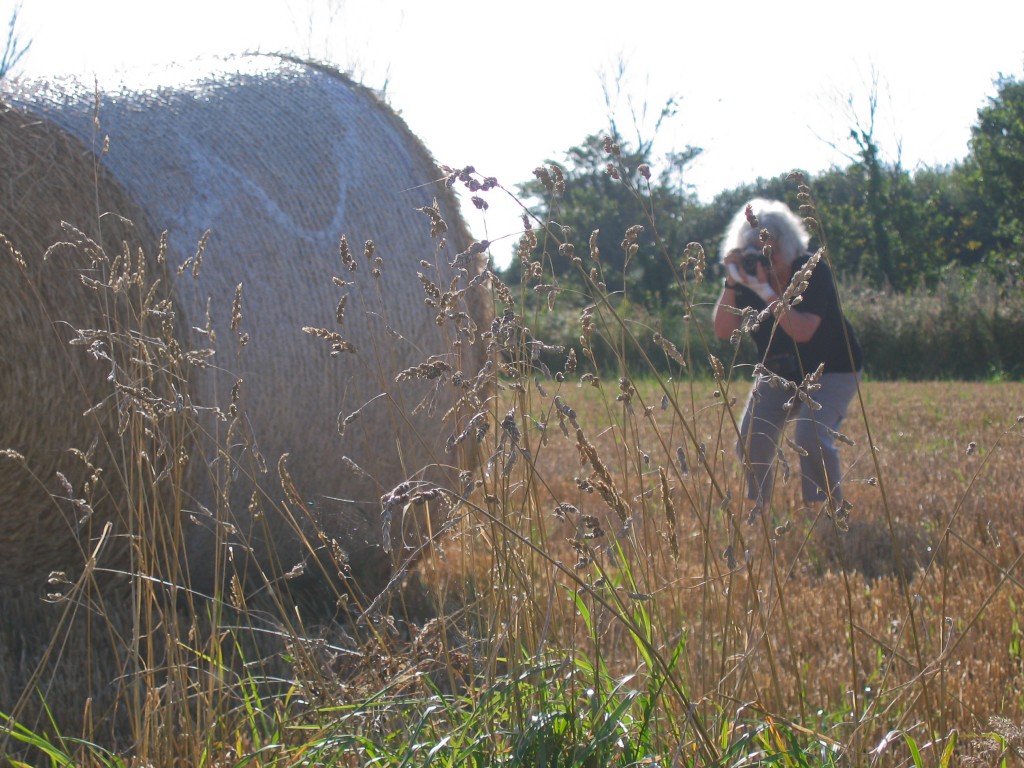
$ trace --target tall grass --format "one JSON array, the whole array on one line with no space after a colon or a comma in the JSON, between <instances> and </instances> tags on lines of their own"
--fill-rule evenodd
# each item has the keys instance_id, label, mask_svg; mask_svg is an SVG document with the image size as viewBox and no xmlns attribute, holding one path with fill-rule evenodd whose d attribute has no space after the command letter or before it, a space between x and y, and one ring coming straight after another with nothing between
<instances>
[{"instance_id":1,"label":"tall grass","mask_svg":"<svg viewBox=\"0 0 1024 768\"><path fill-rule=\"evenodd\" d=\"M456 485L420 486L390 495L381 512L410 514L418 504L442 504L447 513L426 554L397 561L394 580L379 599L334 593L319 601L292 600L286 576L267 564L255 583L233 578L227 561L223 588L210 596L191 589L181 563L183 490L198 455L223 449L188 404L189 368L210 358L182 344L171 304L155 305L140 269L94 252L105 271L101 294L127 305L100 334L112 350L113 394L124 426L118 466L128 492L122 531L132 542L131 568L103 574L103 537L76 582L58 585L46 604L5 596L26 618L4 615L6 639L19 621L39 623L46 635L22 638L18 691L5 695L0 740L11 764L85 765L669 766L952 764L953 757L1002 760L1019 753L1021 712L1020 547L1015 538L1024 482L1018 467L1024 431L1024 389L1019 385L909 386L871 382L863 387L844 427L845 493L853 507L846 519L799 500L794 449L785 448L769 510L753 518L743 498L743 467L733 448L752 364L742 346L719 345L706 335L708 262L699 247L671 255L687 331L675 341L602 285L600 261L585 246L534 222L519 244L526 280L512 287L491 276L499 316L485 335L494 352L494 395L455 442L475 455ZM575 350L549 343L540 330L560 300L538 254L573 245L587 301L574 326ZM265 504L296 504L286 485L263 490ZM217 509L212 524L228 528L238 510ZM244 415L234 400L222 416L229 425ZM466 370L445 383L458 387L479 373Z\"/></svg>"},{"instance_id":2,"label":"tall grass","mask_svg":"<svg viewBox=\"0 0 1024 768\"><path fill-rule=\"evenodd\" d=\"M988 272L951 271L934 286L921 285L909 292L879 291L854 278L844 282L847 310L859 329L864 345L871 350L871 374L877 378L910 380L1011 378L1019 380L1024 374L1024 292L1019 281L1011 277L999 282Z\"/></svg>"}]
</instances>

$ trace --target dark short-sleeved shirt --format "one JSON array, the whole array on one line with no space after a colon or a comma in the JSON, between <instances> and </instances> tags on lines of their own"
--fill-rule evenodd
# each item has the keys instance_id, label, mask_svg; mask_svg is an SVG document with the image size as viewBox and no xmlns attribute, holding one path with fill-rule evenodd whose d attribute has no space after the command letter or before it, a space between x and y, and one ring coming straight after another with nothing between
<instances>
[{"instance_id":1,"label":"dark short-sleeved shirt","mask_svg":"<svg viewBox=\"0 0 1024 768\"><path fill-rule=\"evenodd\" d=\"M852 373L860 370L863 365L863 352L853 328L841 311L831 270L825 261L821 260L815 267L802 301L789 310L817 315L823 319L813 337L805 343L797 343L780 327L776 327L774 318L762 323L752 334L760 360L769 370L786 379L799 382L805 374L812 372L823 362L825 373ZM767 304L755 293L741 284L735 291L739 310L749 306L760 312ZM796 260L793 265L794 273L805 265L810 254Z\"/></svg>"}]
</instances>

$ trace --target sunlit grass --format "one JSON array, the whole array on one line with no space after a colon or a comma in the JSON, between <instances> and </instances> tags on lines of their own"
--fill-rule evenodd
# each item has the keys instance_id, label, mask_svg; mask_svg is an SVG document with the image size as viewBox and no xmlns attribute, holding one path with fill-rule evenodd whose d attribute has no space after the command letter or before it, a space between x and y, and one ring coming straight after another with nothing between
<instances>
[{"instance_id":1,"label":"sunlit grass","mask_svg":"<svg viewBox=\"0 0 1024 768\"><path fill-rule=\"evenodd\" d=\"M478 459L456 487L431 487L401 504L444 503L447 516L427 556L413 560L383 599L286 600L284 574L270 572L255 590L233 578L213 597L190 591L178 563L181 531L163 525L184 481L176 459L190 429L184 414L124 401L130 454L166 458L168 470L154 488L140 466L125 465L125 483L139 503L125 515L144 535L116 592L94 567L75 583L54 585L53 604L10 598L3 646L13 664L17 621L47 629L50 655L24 651L38 666L19 672L24 689L5 693L3 743L15 764L75 765L612 766L951 764L952 758L1016 749L1023 702L1018 525L1023 493L1024 383L864 383L843 427L846 497L854 505L847 521L802 503L796 475L781 478L767 514L751 519L742 494L743 469L733 447L751 368L741 353L708 364L717 376L696 375L688 361L709 358L700 325L670 346L590 279L591 297L578 320L583 353L540 347L529 326L548 310L529 299L533 286L494 286L499 318L487 332L494 349L496 391L488 406L489 430L464 435ZM127 310L106 338L123 343L124 371L157 394L185 372L145 362L164 358L173 328L126 333L147 316ZM702 314L703 255L689 251L678 272L686 312ZM141 284L126 307L131 311L149 295ZM266 490L268 503L293 503L278 490ZM528 235L520 252L527 255L543 247ZM155 347L147 357L135 345L140 337ZM643 362L650 344L664 354Z\"/></svg>"}]
</instances>

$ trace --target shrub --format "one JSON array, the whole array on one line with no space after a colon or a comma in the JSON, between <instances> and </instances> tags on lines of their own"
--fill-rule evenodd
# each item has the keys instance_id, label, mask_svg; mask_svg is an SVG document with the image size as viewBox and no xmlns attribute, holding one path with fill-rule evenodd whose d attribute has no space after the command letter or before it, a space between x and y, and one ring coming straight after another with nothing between
<instances>
[{"instance_id":1,"label":"shrub","mask_svg":"<svg viewBox=\"0 0 1024 768\"><path fill-rule=\"evenodd\" d=\"M866 353L866 370L872 377L880 379L925 380L944 379L981 380L993 377L1020 378L1024 373L1024 292L1016 282L999 283L985 271L970 272L955 270L949 272L933 287L920 286L905 293L874 289L857 279L843 281L844 306L857 330Z\"/></svg>"}]
</instances>

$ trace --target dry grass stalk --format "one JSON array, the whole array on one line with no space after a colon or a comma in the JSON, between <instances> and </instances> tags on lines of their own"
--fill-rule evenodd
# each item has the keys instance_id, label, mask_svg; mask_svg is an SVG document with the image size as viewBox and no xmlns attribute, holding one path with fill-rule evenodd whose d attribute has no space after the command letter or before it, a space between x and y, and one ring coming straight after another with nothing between
<instances>
[{"instance_id":1,"label":"dry grass stalk","mask_svg":"<svg viewBox=\"0 0 1024 768\"><path fill-rule=\"evenodd\" d=\"M297 573L332 584L331 605L343 600L349 576L360 577L353 596L375 595L391 576L381 557L380 489L420 472L440 478L458 474L446 452L446 429L438 418L471 394L446 382L394 381L394 372L440 355L462 381L476 381L474 414L487 390L483 346L473 345L475 328L490 326L489 298L483 283L454 287L480 274L484 254L474 251L453 271L454 253L470 252L470 239L449 192L426 187L437 175L433 160L401 121L372 94L333 70L286 59L254 56L237 60L216 75L152 92L102 91L69 81L22 85L0 112L0 173L12 182L0 201L6 321L19 332L5 339L4 357L23 361L4 382L4 455L0 460L0 598L5 616L14 616L34 595L15 584L42 582L49 570L66 572L72 586L33 637L5 624L0 651L21 654L16 664L1 663L0 710L21 717L34 692L20 688L36 674L66 669L47 649L68 641L97 666L83 683L70 678L50 704L67 732L101 735L91 722L81 724L81 701L111 680L124 680L95 701L99 719L117 709L129 719L110 723L119 735L130 730L140 754L168 755L181 722L203 739L220 727L216 698L235 691L207 683L229 666L220 647L218 618L203 628L204 591L221 589L244 625L268 610L292 628L288 594L302 595ZM341 224L366 237L367 282L347 281L339 303L333 278ZM397 261L412 254L435 283L448 286L441 318L418 302L420 281ZM432 208L445 218L436 240L412 224L419 190L435 198ZM348 367L332 363L303 327L359 360ZM99 626L127 647L80 642ZM131 602L108 590L104 570L131 587ZM362 411L340 441L332 415ZM117 521L94 566L91 545L110 520ZM410 520L393 541L419 547ZM104 136L96 160L89 149L98 117ZM291 449L291 460L270 483L265 474ZM347 305L346 339L324 329L341 320ZM383 147L402 147L398 157L369 157ZM380 442L380 433L416 436ZM153 252L124 243L160 244ZM167 228L159 239L149 227Z\"/></svg>"}]
</instances>

